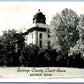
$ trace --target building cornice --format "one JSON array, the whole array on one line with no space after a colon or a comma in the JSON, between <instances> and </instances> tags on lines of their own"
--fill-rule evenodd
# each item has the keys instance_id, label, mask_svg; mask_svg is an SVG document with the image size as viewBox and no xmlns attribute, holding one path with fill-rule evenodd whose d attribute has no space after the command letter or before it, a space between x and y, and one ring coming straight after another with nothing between
<instances>
[{"instance_id":1,"label":"building cornice","mask_svg":"<svg viewBox=\"0 0 84 84\"><path fill-rule=\"evenodd\" d=\"M36 30L38 31L45 32L48 30L46 28L38 27L33 27L27 30L27 31L22 34L25 35L26 35Z\"/></svg>"}]
</instances>

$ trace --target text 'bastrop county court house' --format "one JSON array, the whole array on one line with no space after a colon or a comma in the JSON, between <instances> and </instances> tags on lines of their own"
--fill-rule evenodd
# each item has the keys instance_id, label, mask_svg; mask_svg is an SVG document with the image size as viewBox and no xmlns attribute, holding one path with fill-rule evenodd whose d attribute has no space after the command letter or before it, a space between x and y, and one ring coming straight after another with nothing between
<instances>
[{"instance_id":1,"label":"text 'bastrop county court house'","mask_svg":"<svg viewBox=\"0 0 84 84\"><path fill-rule=\"evenodd\" d=\"M50 33L49 35L50 31L47 24L46 23L46 19L45 15L41 12L40 13L40 8L37 13L34 15L33 19L33 23L31 28L30 28L24 33L25 37L25 42L27 45L32 44L36 45L41 49L48 49L50 45Z\"/></svg>"}]
</instances>

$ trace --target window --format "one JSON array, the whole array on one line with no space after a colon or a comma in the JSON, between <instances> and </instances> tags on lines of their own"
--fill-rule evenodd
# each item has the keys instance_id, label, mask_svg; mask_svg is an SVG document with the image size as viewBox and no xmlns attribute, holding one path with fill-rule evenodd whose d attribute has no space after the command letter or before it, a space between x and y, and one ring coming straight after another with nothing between
<instances>
[{"instance_id":1,"label":"window","mask_svg":"<svg viewBox=\"0 0 84 84\"><path fill-rule=\"evenodd\" d=\"M42 33L40 33L39 38L42 39Z\"/></svg>"},{"instance_id":2,"label":"window","mask_svg":"<svg viewBox=\"0 0 84 84\"><path fill-rule=\"evenodd\" d=\"M50 44L50 41L48 41L48 44Z\"/></svg>"},{"instance_id":3,"label":"window","mask_svg":"<svg viewBox=\"0 0 84 84\"><path fill-rule=\"evenodd\" d=\"M39 47L42 48L42 33L39 33Z\"/></svg>"},{"instance_id":4,"label":"window","mask_svg":"<svg viewBox=\"0 0 84 84\"><path fill-rule=\"evenodd\" d=\"M48 38L50 38L50 35L48 33Z\"/></svg>"},{"instance_id":5,"label":"window","mask_svg":"<svg viewBox=\"0 0 84 84\"><path fill-rule=\"evenodd\" d=\"M50 48L50 41L48 41L48 48Z\"/></svg>"},{"instance_id":6,"label":"window","mask_svg":"<svg viewBox=\"0 0 84 84\"><path fill-rule=\"evenodd\" d=\"M39 45L41 49L42 47L42 41L40 39Z\"/></svg>"},{"instance_id":7,"label":"window","mask_svg":"<svg viewBox=\"0 0 84 84\"><path fill-rule=\"evenodd\" d=\"M33 33L32 35L32 40L33 38Z\"/></svg>"}]
</instances>

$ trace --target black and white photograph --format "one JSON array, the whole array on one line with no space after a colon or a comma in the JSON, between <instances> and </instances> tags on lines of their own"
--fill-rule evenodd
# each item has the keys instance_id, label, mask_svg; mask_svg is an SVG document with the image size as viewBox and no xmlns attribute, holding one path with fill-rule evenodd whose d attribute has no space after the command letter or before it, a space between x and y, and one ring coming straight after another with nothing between
<instances>
[{"instance_id":1,"label":"black and white photograph","mask_svg":"<svg viewBox=\"0 0 84 84\"><path fill-rule=\"evenodd\" d=\"M9 78L14 77L21 78L19 77L40 78L45 78L43 79L51 78L51 79L71 77L72 78L84 78L84 2L0 2L0 78Z\"/></svg>"}]
</instances>

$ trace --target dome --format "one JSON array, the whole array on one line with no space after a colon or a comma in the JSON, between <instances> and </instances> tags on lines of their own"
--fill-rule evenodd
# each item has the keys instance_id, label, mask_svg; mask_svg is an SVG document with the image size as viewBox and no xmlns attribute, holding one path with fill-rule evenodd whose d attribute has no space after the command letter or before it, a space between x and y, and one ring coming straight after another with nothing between
<instances>
[{"instance_id":1,"label":"dome","mask_svg":"<svg viewBox=\"0 0 84 84\"><path fill-rule=\"evenodd\" d=\"M40 10L40 8L37 13L34 15L33 19L33 23L42 23L46 24L46 23L45 19L46 20L45 16Z\"/></svg>"}]
</instances>

